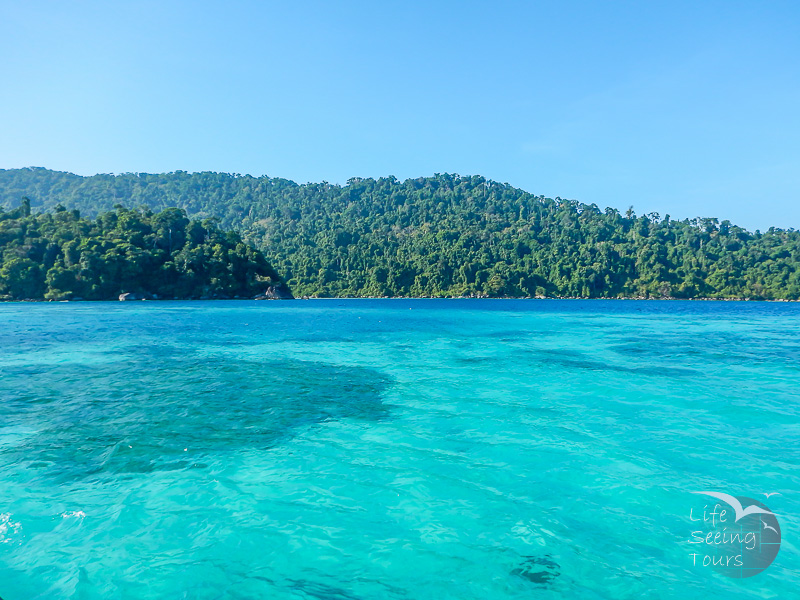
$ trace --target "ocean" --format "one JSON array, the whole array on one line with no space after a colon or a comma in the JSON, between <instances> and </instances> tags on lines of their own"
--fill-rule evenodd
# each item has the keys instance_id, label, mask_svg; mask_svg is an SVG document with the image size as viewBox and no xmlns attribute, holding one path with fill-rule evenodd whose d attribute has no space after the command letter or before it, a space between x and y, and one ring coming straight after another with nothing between
<instances>
[{"instance_id":1,"label":"ocean","mask_svg":"<svg viewBox=\"0 0 800 600\"><path fill-rule=\"evenodd\" d=\"M4 600L207 599L623 599L792 598L800 587L800 501L800 303L688 301L336 299L332 300L0 304L0 595ZM752 576L737 576L703 564L714 545L698 541L717 500L697 491L711 491L760 501L780 523L780 550L772 563Z\"/></svg>"}]
</instances>

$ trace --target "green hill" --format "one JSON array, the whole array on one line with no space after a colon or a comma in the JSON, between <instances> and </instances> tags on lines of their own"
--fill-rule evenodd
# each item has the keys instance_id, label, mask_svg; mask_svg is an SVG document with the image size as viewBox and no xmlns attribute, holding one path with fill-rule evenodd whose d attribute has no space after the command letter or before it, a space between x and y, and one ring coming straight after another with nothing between
<instances>
[{"instance_id":1,"label":"green hill","mask_svg":"<svg viewBox=\"0 0 800 600\"><path fill-rule=\"evenodd\" d=\"M297 294L327 296L459 296L682 297L800 299L800 232L776 229L752 233L723 220L711 218L676 221L667 216L625 214L570 200L545 198L477 176L465 177L449 174L399 181L395 178L351 179L346 186L317 183L300 185L284 179L210 173L129 174L86 177L40 169L0 170L0 205L17 206L24 195L31 198L34 209L48 209L58 204L90 214L120 205L158 210L176 205L197 219L215 217L223 228L235 228L245 240L256 245Z\"/></svg>"},{"instance_id":2,"label":"green hill","mask_svg":"<svg viewBox=\"0 0 800 600\"><path fill-rule=\"evenodd\" d=\"M125 292L140 298L218 298L242 296L248 297L265 292L267 287L280 282L279 276L259 251L243 243L237 234L221 232L213 223L188 219L182 210L174 208L155 213L122 208L101 214L94 220L82 219L76 210L69 211L59 205L49 213L33 214L26 199L19 208L9 211L0 210L0 299L14 300L31 299L72 299L103 300L116 299Z\"/></svg>"}]
</instances>

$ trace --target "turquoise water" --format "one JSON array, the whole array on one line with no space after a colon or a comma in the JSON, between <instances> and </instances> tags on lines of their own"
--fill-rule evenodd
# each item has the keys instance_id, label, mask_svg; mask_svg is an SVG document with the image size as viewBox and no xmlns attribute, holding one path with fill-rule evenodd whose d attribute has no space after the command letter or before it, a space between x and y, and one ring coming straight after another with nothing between
<instances>
[{"instance_id":1,"label":"turquoise water","mask_svg":"<svg viewBox=\"0 0 800 600\"><path fill-rule=\"evenodd\" d=\"M724 302L413 300L319 300L288 302L196 302L0 304L0 595L5 600L58 599L242 599L269 598L353 599L636 598L791 598L800 586L797 536L800 526L800 304ZM776 560L765 572L748 579L730 579L692 562L690 509L703 510L695 490L712 490L764 499L763 492L781 492L766 501L778 517L784 540Z\"/></svg>"}]
</instances>

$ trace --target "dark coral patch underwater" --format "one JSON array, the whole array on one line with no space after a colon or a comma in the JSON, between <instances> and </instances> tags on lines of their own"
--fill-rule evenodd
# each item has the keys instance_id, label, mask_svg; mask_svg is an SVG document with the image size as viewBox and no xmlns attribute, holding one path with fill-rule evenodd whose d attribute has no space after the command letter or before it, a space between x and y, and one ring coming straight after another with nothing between
<instances>
[{"instance_id":1,"label":"dark coral patch underwater","mask_svg":"<svg viewBox=\"0 0 800 600\"><path fill-rule=\"evenodd\" d=\"M18 382L13 387L0 384L2 420L24 426L30 422L32 433L0 451L17 455L12 462L66 479L120 473L137 473L205 467L202 458L205 454L275 446L308 426L331 420L351 418L373 421L387 417L390 411L381 398L390 381L375 370L285 359L251 360L222 360L149 349L127 360L88 365L78 363L18 367L8 380Z\"/></svg>"}]
</instances>

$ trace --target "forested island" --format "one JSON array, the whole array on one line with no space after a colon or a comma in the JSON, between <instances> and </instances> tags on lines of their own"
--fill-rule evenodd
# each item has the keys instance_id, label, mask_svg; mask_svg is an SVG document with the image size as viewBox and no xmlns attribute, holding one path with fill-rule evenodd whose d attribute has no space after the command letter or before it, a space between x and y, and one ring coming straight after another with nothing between
<instances>
[{"instance_id":1,"label":"forested island","mask_svg":"<svg viewBox=\"0 0 800 600\"><path fill-rule=\"evenodd\" d=\"M24 199L20 207L10 211L0 210L0 300L116 300L122 293L133 299L214 298L252 297L271 289L284 287L280 278L261 252L244 243L236 232L222 232L212 221L190 220L182 209L172 208L156 213L122 208L102 213L92 220L82 218L77 210L70 210L58 205L48 212L32 214L29 200Z\"/></svg>"},{"instance_id":2,"label":"forested island","mask_svg":"<svg viewBox=\"0 0 800 600\"><path fill-rule=\"evenodd\" d=\"M196 219L216 218L221 227L236 230L243 240L256 246L297 295L347 297L382 296L576 297L595 298L736 298L797 300L800 296L800 231L772 228L766 232L750 232L725 220L710 218L676 220L667 215L626 213L565 199L541 197L479 176L444 174L400 181L393 177L349 180L345 186L322 183L299 184L285 179L211 173L126 174L85 177L39 168L0 170L0 206L17 207L22 197L30 197L33 210L52 210L58 205L92 216L118 205L152 211L177 206ZM43 219L65 218L54 214Z\"/></svg>"}]
</instances>

